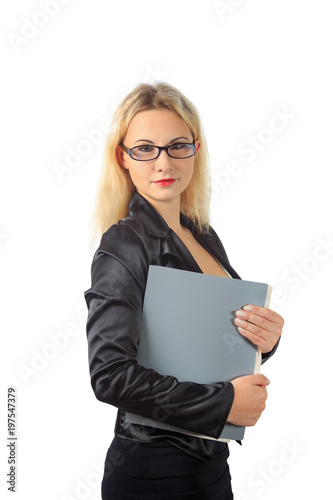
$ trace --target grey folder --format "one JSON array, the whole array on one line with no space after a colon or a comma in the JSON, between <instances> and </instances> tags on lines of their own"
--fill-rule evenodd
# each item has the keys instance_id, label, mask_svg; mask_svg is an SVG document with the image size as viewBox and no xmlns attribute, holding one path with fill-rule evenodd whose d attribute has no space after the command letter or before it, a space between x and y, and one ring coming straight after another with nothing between
<instances>
[{"instance_id":1,"label":"grey folder","mask_svg":"<svg viewBox=\"0 0 333 500\"><path fill-rule=\"evenodd\" d=\"M149 266L144 302L137 359L138 363L147 368L152 368L162 375L173 375L180 381L190 381L207 384L231 380L238 377L259 372L261 361L260 351L239 333L234 323L235 312L247 304L268 307L271 287L266 284L222 277L158 266ZM126 422L161 428L207 438L214 439L209 437L191 433L163 422L159 422L138 416L131 413L126 413ZM219 440L243 440L245 428L227 423L224 428Z\"/></svg>"}]
</instances>

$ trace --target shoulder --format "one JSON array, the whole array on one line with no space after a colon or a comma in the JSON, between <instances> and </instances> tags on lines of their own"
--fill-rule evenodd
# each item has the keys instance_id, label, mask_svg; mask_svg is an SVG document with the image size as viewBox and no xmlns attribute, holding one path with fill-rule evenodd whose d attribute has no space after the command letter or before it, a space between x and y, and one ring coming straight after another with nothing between
<instances>
[{"instance_id":1,"label":"shoulder","mask_svg":"<svg viewBox=\"0 0 333 500\"><path fill-rule=\"evenodd\" d=\"M120 220L109 228L102 236L99 246L95 252L92 264L92 275L100 274L101 269L103 274L110 277L116 274L124 277L128 277L132 276L142 288L144 286L146 275L148 271L148 260L147 252L149 237L139 219L134 215L130 215L125 218Z\"/></svg>"},{"instance_id":2,"label":"shoulder","mask_svg":"<svg viewBox=\"0 0 333 500\"><path fill-rule=\"evenodd\" d=\"M120 255L129 247L134 251L140 249L145 250L145 244L149 238L149 236L139 218L136 217L135 214L130 214L125 218L121 219L110 227L102 236L99 247L97 251L105 252L115 256Z\"/></svg>"}]
</instances>

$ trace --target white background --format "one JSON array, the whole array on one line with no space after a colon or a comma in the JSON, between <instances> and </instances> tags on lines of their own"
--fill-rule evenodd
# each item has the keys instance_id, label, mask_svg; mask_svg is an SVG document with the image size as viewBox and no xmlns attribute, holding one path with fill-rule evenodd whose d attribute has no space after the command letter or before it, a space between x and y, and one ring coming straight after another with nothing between
<instances>
[{"instance_id":1,"label":"white background","mask_svg":"<svg viewBox=\"0 0 333 500\"><path fill-rule=\"evenodd\" d=\"M2 140L0 238L1 284L1 337L5 342L1 364L0 423L1 489L9 498L43 500L98 499L104 458L113 434L115 408L97 401L90 386L85 332L86 310L82 292L90 287L91 252L88 229L100 167L103 142L87 143L87 134L111 118L116 103L139 82L165 80L179 88L198 108L205 127L214 179L210 221L224 243L232 265L243 278L270 283L278 291L272 307L287 320L278 353L261 370L271 379L267 407L256 427L248 429L242 447L232 442L230 462L235 500L331 498L331 465L325 457L332 445L331 420L331 376L332 296L330 283L333 269L332 186L332 10L330 1L288 0L191 0L55 1L14 1L1 4L1 136ZM7 386L17 387L17 491L15 496L7 491ZM245 153L250 141L256 141L257 147ZM279 112L285 120L272 120ZM72 150L78 152L69 165Z\"/></svg>"}]
</instances>

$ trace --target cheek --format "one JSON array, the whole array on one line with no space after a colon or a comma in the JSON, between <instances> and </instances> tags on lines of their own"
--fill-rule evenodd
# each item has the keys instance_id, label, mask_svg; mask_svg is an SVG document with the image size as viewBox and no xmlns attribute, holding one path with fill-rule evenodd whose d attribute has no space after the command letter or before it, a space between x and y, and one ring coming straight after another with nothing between
<instances>
[{"instance_id":1,"label":"cheek","mask_svg":"<svg viewBox=\"0 0 333 500\"><path fill-rule=\"evenodd\" d=\"M182 169L182 173L180 176L182 183L182 188L183 190L187 188L191 181L193 176L193 166L191 165L187 166L185 167L187 168Z\"/></svg>"},{"instance_id":2,"label":"cheek","mask_svg":"<svg viewBox=\"0 0 333 500\"><path fill-rule=\"evenodd\" d=\"M146 179L146 177L143 172L138 169L132 168L128 170L132 180L135 184L144 182Z\"/></svg>"},{"instance_id":3,"label":"cheek","mask_svg":"<svg viewBox=\"0 0 333 500\"><path fill-rule=\"evenodd\" d=\"M186 170L186 174L185 174L188 180L190 180L192 177L193 175L194 165L192 161L187 167Z\"/></svg>"}]
</instances>

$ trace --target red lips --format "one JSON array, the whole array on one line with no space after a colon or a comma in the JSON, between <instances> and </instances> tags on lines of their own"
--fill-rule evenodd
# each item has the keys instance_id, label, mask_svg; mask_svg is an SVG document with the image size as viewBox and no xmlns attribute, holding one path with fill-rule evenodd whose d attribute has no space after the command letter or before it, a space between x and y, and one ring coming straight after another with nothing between
<instances>
[{"instance_id":1,"label":"red lips","mask_svg":"<svg viewBox=\"0 0 333 500\"><path fill-rule=\"evenodd\" d=\"M163 179L153 182L156 184L158 184L162 186L165 186L173 184L173 181L174 183L176 179L170 178L166 178L168 179Z\"/></svg>"}]
</instances>

